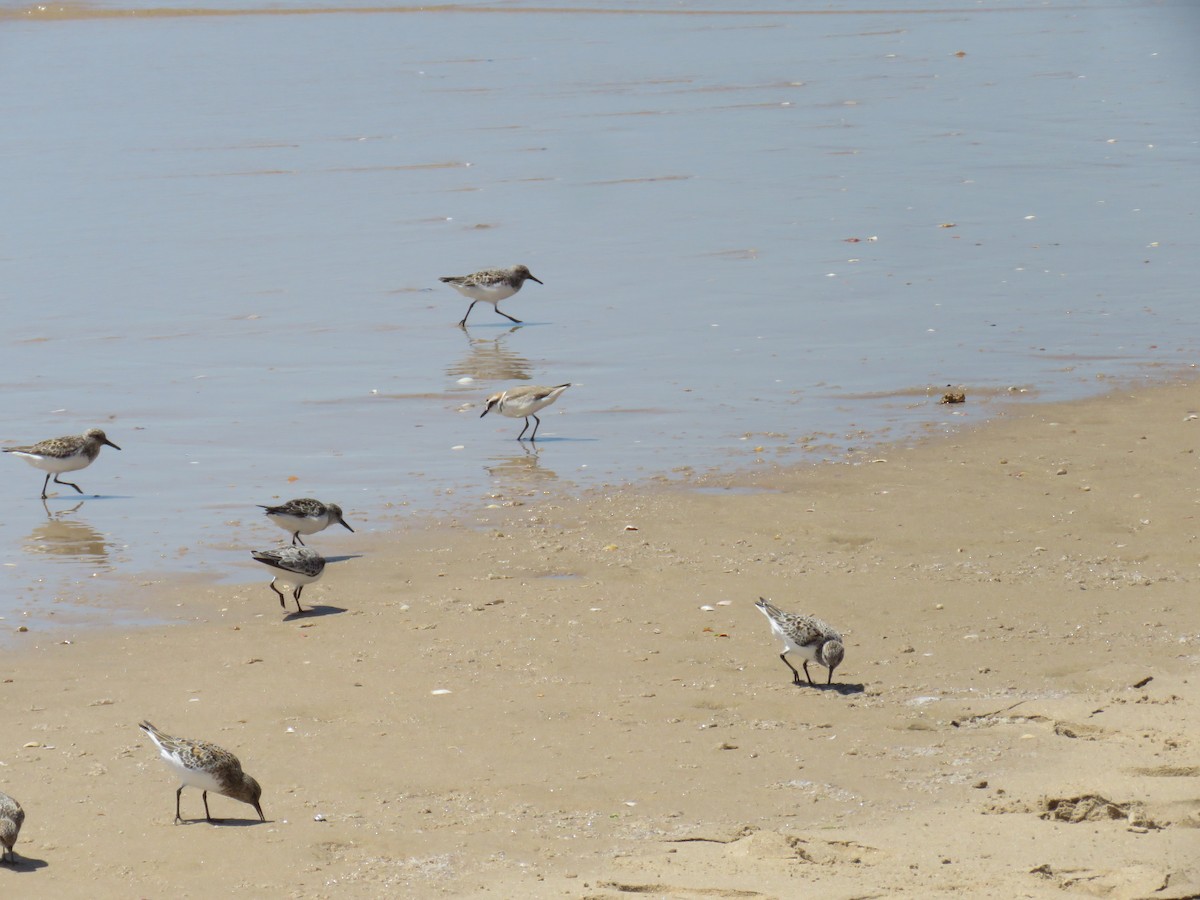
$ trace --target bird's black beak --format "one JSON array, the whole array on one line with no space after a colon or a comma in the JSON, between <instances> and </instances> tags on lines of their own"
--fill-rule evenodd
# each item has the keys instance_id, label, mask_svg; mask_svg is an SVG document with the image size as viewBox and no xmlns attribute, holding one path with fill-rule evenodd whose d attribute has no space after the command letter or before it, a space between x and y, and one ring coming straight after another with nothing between
<instances>
[{"instance_id":1,"label":"bird's black beak","mask_svg":"<svg viewBox=\"0 0 1200 900\"><path fill-rule=\"evenodd\" d=\"M340 524L348 530L354 533L354 529L350 526L343 520L339 520Z\"/></svg>"},{"instance_id":2,"label":"bird's black beak","mask_svg":"<svg viewBox=\"0 0 1200 900\"><path fill-rule=\"evenodd\" d=\"M121 448L117 445L108 439L104 439L102 443L111 447L117 450L121 450Z\"/></svg>"},{"instance_id":3,"label":"bird's black beak","mask_svg":"<svg viewBox=\"0 0 1200 900\"><path fill-rule=\"evenodd\" d=\"M260 817L260 821L264 822L266 821L265 816L263 812L259 803L255 803L255 808L258 813Z\"/></svg>"},{"instance_id":4,"label":"bird's black beak","mask_svg":"<svg viewBox=\"0 0 1200 900\"><path fill-rule=\"evenodd\" d=\"M544 283L534 276L530 275L529 279L534 281L540 284L544 285Z\"/></svg>"}]
</instances>

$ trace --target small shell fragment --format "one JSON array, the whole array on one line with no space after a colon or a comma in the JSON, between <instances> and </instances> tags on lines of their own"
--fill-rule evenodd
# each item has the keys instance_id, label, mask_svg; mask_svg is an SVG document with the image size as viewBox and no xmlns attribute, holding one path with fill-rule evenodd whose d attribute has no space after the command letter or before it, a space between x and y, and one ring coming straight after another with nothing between
<instances>
[{"instance_id":1,"label":"small shell fragment","mask_svg":"<svg viewBox=\"0 0 1200 900\"><path fill-rule=\"evenodd\" d=\"M431 691L431 695L443 695L450 694L453 692L448 689L435 689Z\"/></svg>"}]
</instances>

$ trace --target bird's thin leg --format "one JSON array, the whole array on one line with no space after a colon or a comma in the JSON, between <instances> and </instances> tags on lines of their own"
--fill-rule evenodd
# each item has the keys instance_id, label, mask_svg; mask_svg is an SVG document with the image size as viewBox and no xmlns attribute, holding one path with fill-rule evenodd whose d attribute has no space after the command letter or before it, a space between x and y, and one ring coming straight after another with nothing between
<instances>
[{"instance_id":1,"label":"bird's thin leg","mask_svg":"<svg viewBox=\"0 0 1200 900\"><path fill-rule=\"evenodd\" d=\"M535 425L533 433L530 438L531 443L536 440L536 435L537 431L540 426L540 418L535 415L533 415L536 424Z\"/></svg>"},{"instance_id":2,"label":"bird's thin leg","mask_svg":"<svg viewBox=\"0 0 1200 900\"><path fill-rule=\"evenodd\" d=\"M458 323L460 327L465 327L466 322L468 317L474 306L479 300L474 300L470 305L462 320Z\"/></svg>"},{"instance_id":3,"label":"bird's thin leg","mask_svg":"<svg viewBox=\"0 0 1200 900\"><path fill-rule=\"evenodd\" d=\"M46 491L51 476L48 472L45 478L41 495L41 499L47 499L47 495Z\"/></svg>"},{"instance_id":4,"label":"bird's thin leg","mask_svg":"<svg viewBox=\"0 0 1200 900\"><path fill-rule=\"evenodd\" d=\"M511 321L518 324L522 324L522 321L513 317L510 315L498 309L498 305L494 310L499 314L507 318Z\"/></svg>"},{"instance_id":5,"label":"bird's thin leg","mask_svg":"<svg viewBox=\"0 0 1200 900\"><path fill-rule=\"evenodd\" d=\"M293 596L296 603L298 612L302 612L304 611L300 603L300 597L303 587L302 585L296 588Z\"/></svg>"},{"instance_id":6,"label":"bird's thin leg","mask_svg":"<svg viewBox=\"0 0 1200 900\"><path fill-rule=\"evenodd\" d=\"M286 609L285 600L285 596L279 589L275 587L275 579L270 583L270 588L276 593L280 601L281 607Z\"/></svg>"},{"instance_id":7,"label":"bird's thin leg","mask_svg":"<svg viewBox=\"0 0 1200 900\"><path fill-rule=\"evenodd\" d=\"M808 662L806 659L803 664L804 671L810 685L815 686L808 669Z\"/></svg>"},{"instance_id":8,"label":"bird's thin leg","mask_svg":"<svg viewBox=\"0 0 1200 900\"><path fill-rule=\"evenodd\" d=\"M518 441L522 440L523 435L528 428L529 417L526 417L524 426L517 439Z\"/></svg>"},{"instance_id":9,"label":"bird's thin leg","mask_svg":"<svg viewBox=\"0 0 1200 900\"><path fill-rule=\"evenodd\" d=\"M786 657L786 653L781 653L780 656L781 660L785 662L789 669L791 669L794 675L793 683L797 685L801 684L799 677L799 673Z\"/></svg>"},{"instance_id":10,"label":"bird's thin leg","mask_svg":"<svg viewBox=\"0 0 1200 900\"><path fill-rule=\"evenodd\" d=\"M82 494L84 493L80 487L76 484L62 481L58 478L58 474L54 474L54 482L57 484L73 487L78 493Z\"/></svg>"},{"instance_id":11,"label":"bird's thin leg","mask_svg":"<svg viewBox=\"0 0 1200 900\"><path fill-rule=\"evenodd\" d=\"M830 685L832 682L832 678L833 668L829 669L829 673L827 681L827 685Z\"/></svg>"},{"instance_id":12,"label":"bird's thin leg","mask_svg":"<svg viewBox=\"0 0 1200 900\"><path fill-rule=\"evenodd\" d=\"M293 533L292 538L292 546L296 546L298 544L301 546L305 546L304 543L300 537L298 531Z\"/></svg>"},{"instance_id":13,"label":"bird's thin leg","mask_svg":"<svg viewBox=\"0 0 1200 900\"><path fill-rule=\"evenodd\" d=\"M181 793L183 788L182 784L177 791L177 808L175 820L175 824L178 824L183 821L181 816L180 807Z\"/></svg>"},{"instance_id":14,"label":"bird's thin leg","mask_svg":"<svg viewBox=\"0 0 1200 900\"><path fill-rule=\"evenodd\" d=\"M207 801L207 790L202 793L206 816L206 821L212 822L213 821L210 815L208 806Z\"/></svg>"}]
</instances>

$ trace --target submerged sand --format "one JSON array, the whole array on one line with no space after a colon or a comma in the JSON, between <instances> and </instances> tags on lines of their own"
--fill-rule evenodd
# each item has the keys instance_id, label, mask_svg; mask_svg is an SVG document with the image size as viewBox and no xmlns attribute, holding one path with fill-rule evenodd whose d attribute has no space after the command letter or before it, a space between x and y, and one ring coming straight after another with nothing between
<instances>
[{"instance_id":1,"label":"submerged sand","mask_svg":"<svg viewBox=\"0 0 1200 900\"><path fill-rule=\"evenodd\" d=\"M22 634L0 664L0 786L27 809L15 868L0 869L0 891L13 896L570 897L1046 897L1063 895L1180 898L1200 893L1200 621L1196 600L1200 385L1182 382L1073 404L1018 407L967 433L871 450L859 461L705 479L707 490L647 485L573 498L543 497L537 488L499 498L484 527L443 523L388 537L317 535L309 542L330 555L353 555L304 592L315 613L285 617L263 581L235 587L156 585L137 594L158 615L169 591L187 624L114 633ZM184 825L173 825L175 783L136 723L146 717L169 733L211 740L235 752L263 786L264 825L247 805L210 795L213 813L234 821L208 826L198 790L184 789ZM845 631L848 652L831 688L795 687L754 600L762 594L789 610L815 613Z\"/></svg>"}]
</instances>

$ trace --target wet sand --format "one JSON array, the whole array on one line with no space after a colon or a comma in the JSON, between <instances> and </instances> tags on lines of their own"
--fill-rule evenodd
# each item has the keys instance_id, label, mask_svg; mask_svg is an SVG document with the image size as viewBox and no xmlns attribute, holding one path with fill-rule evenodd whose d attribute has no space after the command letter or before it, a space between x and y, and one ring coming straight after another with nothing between
<instances>
[{"instance_id":1,"label":"wet sand","mask_svg":"<svg viewBox=\"0 0 1200 900\"><path fill-rule=\"evenodd\" d=\"M545 419L537 476L563 490L639 480L678 466L733 468L759 443L794 462L929 427L928 389L966 383L973 399L1023 385L1047 401L1073 400L1199 357L1195 197L1179 185L1193 163L1199 111L1193 17L1184 5L1146 2L967 8L956 0L852 9L795 2L553 5L526 3L341 7L303 0L266 4L181 0L39 4L1 0L0 113L22 125L0 133L0 191L13 222L0 263L8 448L101 425L121 447L78 476L83 490L37 502L41 476L16 459L0 458L0 617L64 607L111 577L166 570L185 577L254 578L245 551L277 537L253 505L309 495L339 502L364 530L392 516L475 509L531 469L507 422L478 418L486 396L521 383L575 384ZM482 309L457 329L469 303L437 278L520 262L542 279L502 305L522 326Z\"/></svg>"},{"instance_id":2,"label":"wet sand","mask_svg":"<svg viewBox=\"0 0 1200 900\"><path fill-rule=\"evenodd\" d=\"M116 633L20 634L0 667L0 785L28 811L15 869L0 870L4 891L43 896L541 897L1062 896L1183 898L1200 891L1196 567L1196 448L1200 385L1181 382L1076 403L1016 408L969 433L865 451L857 463L782 469L765 462L750 474L706 479L701 490L649 485L571 497L500 496L483 521L434 523L396 536L316 535L309 542L341 560L304 593L314 613L285 616L263 580L242 586L133 585L126 602L173 593L182 625ZM145 717L169 733L208 739L233 750L264 787L265 825L245 805L211 795L212 814L234 820L208 826L197 790L184 789L184 825L173 825L175 783L135 724ZM754 601L760 594L843 628L848 652L831 688L795 687Z\"/></svg>"}]
</instances>

